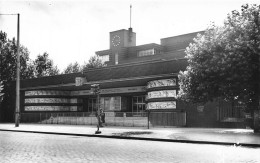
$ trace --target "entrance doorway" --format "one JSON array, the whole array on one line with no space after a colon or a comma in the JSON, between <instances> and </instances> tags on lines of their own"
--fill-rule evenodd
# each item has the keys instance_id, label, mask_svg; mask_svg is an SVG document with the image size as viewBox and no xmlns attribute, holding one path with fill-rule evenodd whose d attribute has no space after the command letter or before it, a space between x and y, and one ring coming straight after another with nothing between
<instances>
[{"instance_id":1,"label":"entrance doorway","mask_svg":"<svg viewBox=\"0 0 260 163\"><path fill-rule=\"evenodd\" d=\"M92 112L92 113L96 112L97 108L97 102L96 104L97 100L96 98L89 98L88 101L88 112Z\"/></svg>"},{"instance_id":2,"label":"entrance doorway","mask_svg":"<svg viewBox=\"0 0 260 163\"><path fill-rule=\"evenodd\" d=\"M145 100L145 96L133 96L132 99L132 110L133 114L136 113L137 115L141 113L145 112L146 106Z\"/></svg>"}]
</instances>

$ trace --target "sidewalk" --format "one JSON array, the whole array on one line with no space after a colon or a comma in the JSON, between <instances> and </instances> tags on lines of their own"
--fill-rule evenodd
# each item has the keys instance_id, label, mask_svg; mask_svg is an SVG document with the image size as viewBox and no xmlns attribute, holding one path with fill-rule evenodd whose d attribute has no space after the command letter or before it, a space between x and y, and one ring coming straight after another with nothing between
<instances>
[{"instance_id":1,"label":"sidewalk","mask_svg":"<svg viewBox=\"0 0 260 163\"><path fill-rule=\"evenodd\" d=\"M46 124L20 124L19 127L15 127L15 124L0 124L0 131L30 132L37 133L68 135L80 136L99 137L108 138L131 139L145 140L156 141L164 141L173 142L190 143L209 144L232 145L238 145L252 147L260 147L260 134L253 133L253 130L249 129L240 129L206 128L152 128L150 129L144 128L124 127L112 126L100 128L101 134L96 135L95 132L97 130L96 126L76 125L68 125Z\"/></svg>"}]
</instances>

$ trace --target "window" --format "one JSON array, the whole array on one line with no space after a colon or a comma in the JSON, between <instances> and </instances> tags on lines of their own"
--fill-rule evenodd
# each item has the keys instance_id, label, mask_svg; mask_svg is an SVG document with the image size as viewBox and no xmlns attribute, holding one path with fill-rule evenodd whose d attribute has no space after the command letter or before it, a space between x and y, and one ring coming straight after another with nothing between
<instances>
[{"instance_id":1,"label":"window","mask_svg":"<svg viewBox=\"0 0 260 163\"><path fill-rule=\"evenodd\" d=\"M166 101L162 102L149 102L147 105L147 109L176 109L176 101Z\"/></svg>"},{"instance_id":2,"label":"window","mask_svg":"<svg viewBox=\"0 0 260 163\"><path fill-rule=\"evenodd\" d=\"M108 62L109 60L109 55L102 55L104 56L100 56L101 60L104 62Z\"/></svg>"},{"instance_id":3,"label":"window","mask_svg":"<svg viewBox=\"0 0 260 163\"><path fill-rule=\"evenodd\" d=\"M95 112L97 107L96 104L96 98L91 98L89 99L88 100L88 112Z\"/></svg>"},{"instance_id":4,"label":"window","mask_svg":"<svg viewBox=\"0 0 260 163\"><path fill-rule=\"evenodd\" d=\"M148 56L153 55L155 54L155 50L153 49L149 49L147 50L143 50L138 52L138 57Z\"/></svg>"},{"instance_id":5,"label":"window","mask_svg":"<svg viewBox=\"0 0 260 163\"><path fill-rule=\"evenodd\" d=\"M119 96L115 97L101 97L100 101L100 105L101 109L103 109L105 111L114 111L118 110L117 111L121 110L121 97Z\"/></svg>"},{"instance_id":6,"label":"window","mask_svg":"<svg viewBox=\"0 0 260 163\"><path fill-rule=\"evenodd\" d=\"M165 98L172 97L176 98L176 90L162 90L160 91L154 91L148 92L148 96L147 97L148 99L159 98Z\"/></svg>"},{"instance_id":7,"label":"window","mask_svg":"<svg viewBox=\"0 0 260 163\"><path fill-rule=\"evenodd\" d=\"M146 103L145 102L145 96L133 96L132 99L132 112L135 113L144 112L145 110Z\"/></svg>"},{"instance_id":8,"label":"window","mask_svg":"<svg viewBox=\"0 0 260 163\"><path fill-rule=\"evenodd\" d=\"M118 53L115 53L115 65L119 64L118 63Z\"/></svg>"}]
</instances>

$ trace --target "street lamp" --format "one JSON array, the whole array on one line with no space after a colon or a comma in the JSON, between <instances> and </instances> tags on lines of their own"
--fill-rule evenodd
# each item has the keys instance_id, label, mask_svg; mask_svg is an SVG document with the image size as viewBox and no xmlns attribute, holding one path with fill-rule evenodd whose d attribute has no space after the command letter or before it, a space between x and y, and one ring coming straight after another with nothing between
<instances>
[{"instance_id":1,"label":"street lamp","mask_svg":"<svg viewBox=\"0 0 260 163\"><path fill-rule=\"evenodd\" d=\"M17 15L17 61L16 78L16 100L15 117L15 127L19 127L20 111L20 57L19 53L20 49L20 15L19 13L17 14L0 14L1 15Z\"/></svg>"}]
</instances>

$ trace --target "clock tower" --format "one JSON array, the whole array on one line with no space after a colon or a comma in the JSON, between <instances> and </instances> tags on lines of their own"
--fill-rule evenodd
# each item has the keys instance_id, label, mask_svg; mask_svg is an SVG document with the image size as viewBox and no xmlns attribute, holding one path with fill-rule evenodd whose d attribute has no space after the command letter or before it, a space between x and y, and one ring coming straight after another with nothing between
<instances>
[{"instance_id":1,"label":"clock tower","mask_svg":"<svg viewBox=\"0 0 260 163\"><path fill-rule=\"evenodd\" d=\"M97 55L104 58L106 64L111 65L116 65L120 63L121 63L122 60L124 60L127 54L127 52L126 48L129 47L136 46L136 33L133 32L131 27L128 30L124 29L111 32L110 31L110 36L109 43L110 41L110 46L109 50L100 51L96 52Z\"/></svg>"},{"instance_id":2,"label":"clock tower","mask_svg":"<svg viewBox=\"0 0 260 163\"><path fill-rule=\"evenodd\" d=\"M110 49L113 50L119 49L123 47L127 47L136 46L136 33L133 32L131 27L127 30L123 29L121 30L110 32Z\"/></svg>"},{"instance_id":3,"label":"clock tower","mask_svg":"<svg viewBox=\"0 0 260 163\"><path fill-rule=\"evenodd\" d=\"M136 33L133 32L131 27L127 30L123 29L121 30L110 32L110 47L111 55L110 53L111 62L116 65L121 61L122 57L126 56L124 55L125 51L123 49L126 47L136 46Z\"/></svg>"}]
</instances>

